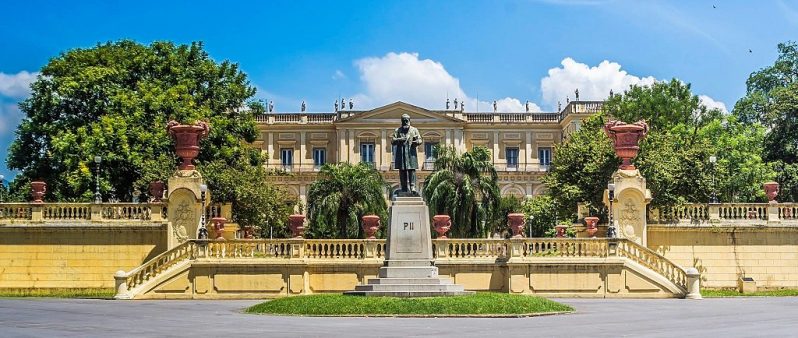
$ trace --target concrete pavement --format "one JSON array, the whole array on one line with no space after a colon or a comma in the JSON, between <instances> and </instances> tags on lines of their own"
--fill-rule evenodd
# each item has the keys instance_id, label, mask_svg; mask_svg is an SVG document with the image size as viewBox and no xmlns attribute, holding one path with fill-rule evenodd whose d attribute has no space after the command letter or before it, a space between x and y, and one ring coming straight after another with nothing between
<instances>
[{"instance_id":1,"label":"concrete pavement","mask_svg":"<svg viewBox=\"0 0 798 338\"><path fill-rule=\"evenodd\" d=\"M524 318L335 318L287 317L243 314L240 310L258 301L122 301L36 298L0 299L0 337L241 337L245 336L272 337L514 337L518 336L571 337L589 336L594 337L739 337L768 336L781 337L798 336L798 297L777 298L736 298L699 300L657 299L606 300L602 299L562 299L558 301L574 306L577 312L573 314Z\"/></svg>"}]
</instances>

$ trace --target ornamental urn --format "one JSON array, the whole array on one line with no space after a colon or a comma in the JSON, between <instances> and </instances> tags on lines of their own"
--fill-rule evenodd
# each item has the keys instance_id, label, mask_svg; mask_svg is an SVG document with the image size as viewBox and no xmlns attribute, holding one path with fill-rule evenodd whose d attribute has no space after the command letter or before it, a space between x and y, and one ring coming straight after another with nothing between
<instances>
[{"instance_id":1,"label":"ornamental urn","mask_svg":"<svg viewBox=\"0 0 798 338\"><path fill-rule=\"evenodd\" d=\"M509 226L513 234L513 238L519 238L523 237L523 232L525 225L525 215L522 213L510 213L507 217Z\"/></svg>"},{"instance_id":2,"label":"ornamental urn","mask_svg":"<svg viewBox=\"0 0 798 338\"><path fill-rule=\"evenodd\" d=\"M556 233L556 237L558 238L562 238L566 237L566 231L568 226L563 224L562 224L555 226Z\"/></svg>"},{"instance_id":3,"label":"ornamental urn","mask_svg":"<svg viewBox=\"0 0 798 338\"><path fill-rule=\"evenodd\" d=\"M648 126L643 120L632 124L628 124L617 120L612 120L605 124L604 130L607 135L613 142L616 155L622 160L622 164L618 168L622 170L636 170L635 166L631 162L632 159L637 156L640 148L639 143L647 134L648 130Z\"/></svg>"},{"instance_id":4,"label":"ornamental urn","mask_svg":"<svg viewBox=\"0 0 798 338\"><path fill-rule=\"evenodd\" d=\"M30 183L31 189L31 194L34 203L43 203L43 198L46 192L46 188L47 184L43 181L34 181Z\"/></svg>"},{"instance_id":5,"label":"ornamental urn","mask_svg":"<svg viewBox=\"0 0 798 338\"><path fill-rule=\"evenodd\" d=\"M362 228L364 231L367 239L376 239L375 235L378 230L380 226L380 220L379 216L375 215L366 215L362 217Z\"/></svg>"},{"instance_id":6,"label":"ornamental urn","mask_svg":"<svg viewBox=\"0 0 798 338\"><path fill-rule=\"evenodd\" d=\"M598 217L585 217L584 220L587 228L586 230L590 238L595 238L595 235L598 230L597 226L599 219Z\"/></svg>"},{"instance_id":7,"label":"ornamental urn","mask_svg":"<svg viewBox=\"0 0 798 338\"><path fill-rule=\"evenodd\" d=\"M164 193L165 187L165 183L159 180L155 181L149 183L148 191L151 197L153 202L161 202Z\"/></svg>"},{"instance_id":8,"label":"ornamental urn","mask_svg":"<svg viewBox=\"0 0 798 338\"><path fill-rule=\"evenodd\" d=\"M763 184L764 190L767 196L769 203L778 203L775 199L777 196L779 192L779 183L771 181L772 182L767 182Z\"/></svg>"},{"instance_id":9,"label":"ornamental urn","mask_svg":"<svg viewBox=\"0 0 798 338\"><path fill-rule=\"evenodd\" d=\"M451 229L451 220L449 215L445 215L441 214L442 215L437 215L433 216L433 223L434 229L438 235L437 238L440 239L447 239L446 233Z\"/></svg>"},{"instance_id":10,"label":"ornamental urn","mask_svg":"<svg viewBox=\"0 0 798 338\"><path fill-rule=\"evenodd\" d=\"M198 122L193 125L183 125L173 120L168 123L168 132L175 140L175 149L177 156L181 158L181 163L178 168L181 170L195 170L192 160L198 156L200 149L199 143L201 139L207 136L209 132L209 125L203 121Z\"/></svg>"},{"instance_id":11,"label":"ornamental urn","mask_svg":"<svg viewBox=\"0 0 798 338\"><path fill-rule=\"evenodd\" d=\"M304 222L305 218L305 215L299 214L294 214L289 216L289 228L292 233L293 238L298 239L303 239L303 234L305 230Z\"/></svg>"},{"instance_id":12,"label":"ornamental urn","mask_svg":"<svg viewBox=\"0 0 798 338\"><path fill-rule=\"evenodd\" d=\"M225 226L226 220L226 218L222 217L213 217L210 221L213 226L216 237L215 239L218 240L224 240L223 234Z\"/></svg>"}]
</instances>

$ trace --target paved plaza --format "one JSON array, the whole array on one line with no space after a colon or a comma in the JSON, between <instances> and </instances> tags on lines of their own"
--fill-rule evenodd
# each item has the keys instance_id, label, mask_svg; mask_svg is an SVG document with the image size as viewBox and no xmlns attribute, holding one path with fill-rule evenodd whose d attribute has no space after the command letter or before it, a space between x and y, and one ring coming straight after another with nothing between
<instances>
[{"instance_id":1,"label":"paved plaza","mask_svg":"<svg viewBox=\"0 0 798 338\"><path fill-rule=\"evenodd\" d=\"M558 300L577 308L574 314L525 318L330 318L288 317L243 314L240 310L258 301L122 301L33 298L21 299L0 299L0 337L51 337L56 336L79 337L230 337L247 336L270 337L507 337L525 336L560 337L590 336L595 337L663 337L686 336L705 337L798 336L798 297L779 298L754 298L708 299L697 301L670 299L663 300L639 299L626 300L582 299L566 299Z\"/></svg>"}]
</instances>

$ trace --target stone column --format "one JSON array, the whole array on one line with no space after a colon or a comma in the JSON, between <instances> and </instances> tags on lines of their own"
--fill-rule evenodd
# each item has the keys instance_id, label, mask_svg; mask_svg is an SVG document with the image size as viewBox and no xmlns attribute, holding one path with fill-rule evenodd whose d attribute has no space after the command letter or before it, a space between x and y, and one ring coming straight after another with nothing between
<instances>
[{"instance_id":1,"label":"stone column","mask_svg":"<svg viewBox=\"0 0 798 338\"><path fill-rule=\"evenodd\" d=\"M611 180L615 185L615 189L612 214L614 223L617 227L616 229L618 238L626 238L644 246L648 245L646 233L647 229L646 209L652 198L651 193L646 187L646 180L637 169L629 170L622 170L618 169L613 175ZM605 204L609 207L608 191L605 190L604 197Z\"/></svg>"},{"instance_id":2,"label":"stone column","mask_svg":"<svg viewBox=\"0 0 798 338\"><path fill-rule=\"evenodd\" d=\"M302 167L305 161L304 161L307 155L306 142L306 132L302 131L304 132L300 132L300 141L298 161L299 170L301 171L305 168Z\"/></svg>"}]
</instances>

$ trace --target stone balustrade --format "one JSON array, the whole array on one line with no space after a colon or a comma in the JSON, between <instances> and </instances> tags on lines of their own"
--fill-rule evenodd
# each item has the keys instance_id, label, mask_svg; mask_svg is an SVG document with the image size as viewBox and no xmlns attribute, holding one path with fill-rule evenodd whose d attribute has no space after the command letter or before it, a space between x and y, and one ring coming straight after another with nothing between
<instances>
[{"instance_id":1,"label":"stone balustrade","mask_svg":"<svg viewBox=\"0 0 798 338\"><path fill-rule=\"evenodd\" d=\"M81 222L162 222L165 218L164 213L165 205L161 203L103 203L99 204L89 203L62 203L0 203L0 223L16 223L25 224L48 223Z\"/></svg>"},{"instance_id":2,"label":"stone balustrade","mask_svg":"<svg viewBox=\"0 0 798 338\"><path fill-rule=\"evenodd\" d=\"M696 225L721 223L725 224L748 225L776 224L791 225L798 225L798 218L796 214L798 210L798 203L723 203L713 204L687 204L666 209L659 209L653 208L649 210L648 219L650 224L674 225L681 224L691 224Z\"/></svg>"}]
</instances>

